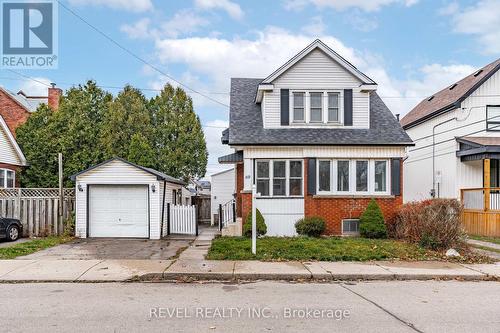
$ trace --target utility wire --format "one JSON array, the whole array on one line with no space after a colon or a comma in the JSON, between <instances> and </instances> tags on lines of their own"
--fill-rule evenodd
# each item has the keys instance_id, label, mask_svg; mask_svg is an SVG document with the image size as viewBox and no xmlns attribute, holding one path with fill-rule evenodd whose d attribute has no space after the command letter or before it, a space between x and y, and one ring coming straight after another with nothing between
<instances>
[{"instance_id":1,"label":"utility wire","mask_svg":"<svg viewBox=\"0 0 500 333\"><path fill-rule=\"evenodd\" d=\"M228 105L213 98L187 85L173 77L147 61L116 41L107 34L89 22L77 13L68 7L59 0L56 0L59 5L68 12L70 13L88 26L113 44L137 60L141 62L157 72L173 81L194 93L225 107L229 108Z\"/></svg>"}]
</instances>

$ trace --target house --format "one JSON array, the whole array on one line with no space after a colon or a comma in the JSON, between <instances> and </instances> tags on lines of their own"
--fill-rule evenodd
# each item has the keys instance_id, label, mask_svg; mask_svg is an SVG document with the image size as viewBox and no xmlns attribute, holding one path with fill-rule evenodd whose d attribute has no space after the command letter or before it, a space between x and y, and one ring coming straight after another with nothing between
<instances>
[{"instance_id":1,"label":"house","mask_svg":"<svg viewBox=\"0 0 500 333\"><path fill-rule=\"evenodd\" d=\"M189 188L194 189L196 196L210 196L211 186L211 185L210 181L204 180L198 180L192 179L189 184Z\"/></svg>"},{"instance_id":2,"label":"house","mask_svg":"<svg viewBox=\"0 0 500 333\"><path fill-rule=\"evenodd\" d=\"M377 94L377 84L320 40L316 40L264 79L236 78L231 79L229 128L222 132L222 142L234 149L234 153L219 158L219 163L236 164L237 215L241 219L251 211L251 192L253 183L260 194L256 200L256 205L263 215L268 228L268 235L278 235L287 236L295 234L294 222L303 217L320 216L326 220L326 234L335 235L355 233L359 224L357 220L373 197L377 200L387 220L391 219L402 204L402 159L405 155L405 148L413 144L394 116Z\"/></svg>"},{"instance_id":3,"label":"house","mask_svg":"<svg viewBox=\"0 0 500 333\"><path fill-rule=\"evenodd\" d=\"M120 158L113 158L73 175L71 179L76 182L76 198L75 229L76 237L84 238L89 237L118 237L158 239L162 236L163 225L166 221L166 207L168 202L174 204L176 200L182 200L181 194L184 182L155 170L137 165Z\"/></svg>"},{"instance_id":4,"label":"house","mask_svg":"<svg viewBox=\"0 0 500 333\"><path fill-rule=\"evenodd\" d=\"M484 233L500 235L500 208L500 195L498 190L500 182L500 58L423 100L405 116L401 120L401 124L416 144L408 149L408 159L404 162L405 185L404 196L407 201L419 200L433 197L462 199L465 206L465 225L470 233Z\"/></svg>"},{"instance_id":5,"label":"house","mask_svg":"<svg viewBox=\"0 0 500 333\"><path fill-rule=\"evenodd\" d=\"M16 133L16 129L27 121L31 113L36 111L37 107L42 103L47 104L55 110L57 110L59 103L59 98L61 94L61 90L53 85L48 91L48 96L30 96L21 91L15 94L0 86L0 188L9 188L19 186L19 178L17 174L22 168L27 166L27 162L15 139Z\"/></svg>"},{"instance_id":6,"label":"house","mask_svg":"<svg viewBox=\"0 0 500 333\"><path fill-rule=\"evenodd\" d=\"M231 168L211 175L211 224L213 225L218 223L219 209L219 205L223 205L234 200L236 177L235 169Z\"/></svg>"}]
</instances>

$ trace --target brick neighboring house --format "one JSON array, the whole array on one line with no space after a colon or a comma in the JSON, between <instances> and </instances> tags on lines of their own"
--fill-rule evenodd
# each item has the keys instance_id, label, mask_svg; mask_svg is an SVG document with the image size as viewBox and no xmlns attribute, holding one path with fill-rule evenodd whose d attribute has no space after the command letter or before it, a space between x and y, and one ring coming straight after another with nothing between
<instances>
[{"instance_id":1,"label":"brick neighboring house","mask_svg":"<svg viewBox=\"0 0 500 333\"><path fill-rule=\"evenodd\" d=\"M15 139L16 133L16 129L27 121L31 113L36 111L37 107L42 103L48 104L52 109L57 110L59 103L59 98L62 91L54 85L48 89L48 96L28 96L21 90L17 94L13 93L0 86L0 188L9 188L19 186L19 179L16 174L24 167L28 166L26 159Z\"/></svg>"},{"instance_id":2,"label":"brick neighboring house","mask_svg":"<svg viewBox=\"0 0 500 333\"><path fill-rule=\"evenodd\" d=\"M254 183L260 196L256 200L257 208L262 212L268 227L268 235L290 236L295 234L294 222L305 216L322 216L327 224L326 233L331 235L352 234L358 232L359 224L358 220L371 198L375 198L383 211L386 221L392 219L402 203L402 159L405 155L405 148L414 144L376 92L377 84L321 41L316 40L265 79L233 78L231 82L229 128L222 132L222 142L234 149L235 153L218 158L220 163L236 164L236 181L237 215L241 218L247 216L251 209L251 190Z\"/></svg>"}]
</instances>

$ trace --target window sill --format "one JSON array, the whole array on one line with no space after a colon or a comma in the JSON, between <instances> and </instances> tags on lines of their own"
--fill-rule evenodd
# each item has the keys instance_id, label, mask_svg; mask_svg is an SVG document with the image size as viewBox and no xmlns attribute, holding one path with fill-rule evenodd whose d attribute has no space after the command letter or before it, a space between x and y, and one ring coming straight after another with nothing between
<instances>
[{"instance_id":1,"label":"window sill","mask_svg":"<svg viewBox=\"0 0 500 333\"><path fill-rule=\"evenodd\" d=\"M262 199L304 199L304 197L302 196L257 196L256 198L257 200Z\"/></svg>"},{"instance_id":2,"label":"window sill","mask_svg":"<svg viewBox=\"0 0 500 333\"><path fill-rule=\"evenodd\" d=\"M317 194L312 196L314 197L312 198L322 199L337 198L335 199L346 198L358 199L369 198L392 199L396 197L397 196L385 194L375 194L371 195L367 194Z\"/></svg>"}]
</instances>

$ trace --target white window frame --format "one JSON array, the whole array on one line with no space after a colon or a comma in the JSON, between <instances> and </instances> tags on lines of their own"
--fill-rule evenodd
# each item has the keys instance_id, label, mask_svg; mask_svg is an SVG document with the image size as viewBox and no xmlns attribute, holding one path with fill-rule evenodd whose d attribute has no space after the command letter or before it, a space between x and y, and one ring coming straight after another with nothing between
<instances>
[{"instance_id":1,"label":"white window frame","mask_svg":"<svg viewBox=\"0 0 500 333\"><path fill-rule=\"evenodd\" d=\"M351 195L368 196L366 195L382 196L391 195L391 184L390 182L391 178L390 160L382 158L380 159L338 159L318 158L316 165L316 175L317 179L316 186L316 193L319 195ZM367 178L368 184L367 191L357 191L356 186L356 161L368 161L368 171ZM338 191L338 161L349 161L349 191ZM320 191L319 184L319 161L330 161L330 191ZM375 163L381 161L386 162L386 191L375 191Z\"/></svg>"},{"instance_id":2,"label":"white window frame","mask_svg":"<svg viewBox=\"0 0 500 333\"><path fill-rule=\"evenodd\" d=\"M343 114L343 112L341 112L342 107L341 98L341 91L327 91L326 93L325 91L326 105L326 110L325 114L326 118L326 122L330 124L342 124L341 117ZM329 94L337 94L338 96L338 103L337 110L338 108L337 120L331 121L329 118L329 107L330 109L329 100Z\"/></svg>"},{"instance_id":3,"label":"white window frame","mask_svg":"<svg viewBox=\"0 0 500 333\"><path fill-rule=\"evenodd\" d=\"M0 168L0 172L4 173L4 184L0 184L0 188L15 188L16 186L16 172L13 170L4 168ZM7 187L7 173L10 172L13 174L13 187Z\"/></svg>"},{"instance_id":4,"label":"white window frame","mask_svg":"<svg viewBox=\"0 0 500 333\"><path fill-rule=\"evenodd\" d=\"M338 126L343 124L343 90L321 90L315 89L307 90L301 89L303 90L297 89L299 90L290 90L289 101L289 110L290 124L298 126L303 125L319 126L330 125ZM310 94L313 93L322 93L322 121L311 121L311 107ZM338 121L329 121L328 116L328 93L334 93L338 94L339 98L338 109ZM294 120L294 93L304 93L304 120Z\"/></svg>"},{"instance_id":5,"label":"white window frame","mask_svg":"<svg viewBox=\"0 0 500 333\"><path fill-rule=\"evenodd\" d=\"M360 222L358 217L358 219L354 218L349 218L347 219L342 219L341 222L341 233L342 235L351 236L357 236L360 234L359 230ZM344 221L353 221L351 220L358 221L358 231L356 232L345 232L344 229Z\"/></svg>"},{"instance_id":6,"label":"white window frame","mask_svg":"<svg viewBox=\"0 0 500 333\"><path fill-rule=\"evenodd\" d=\"M268 179L266 178L259 178L257 170L257 162L269 162L269 195L260 195L261 198L279 198L296 197L300 198L304 196L304 160L302 159L255 159L255 186L258 179ZM286 188L285 195L274 195L273 191L274 179L274 161L285 161ZM290 162L296 161L301 163L301 195L290 195ZM298 179L298 177L293 177L293 179Z\"/></svg>"},{"instance_id":7,"label":"white window frame","mask_svg":"<svg viewBox=\"0 0 500 333\"><path fill-rule=\"evenodd\" d=\"M308 123L319 124L324 123L325 109L324 92L322 91L311 91L307 93L307 95L306 99L308 99L308 104L307 102L308 108ZM320 109L321 120L317 121L312 120L312 99L311 94L320 94L321 110Z\"/></svg>"},{"instance_id":8,"label":"white window frame","mask_svg":"<svg viewBox=\"0 0 500 333\"><path fill-rule=\"evenodd\" d=\"M371 193L371 190L370 185L372 181L370 175L370 160L366 159L357 159L353 161L353 167L354 173L353 171L354 183L353 181L354 187L353 191L357 194L367 195L367 194ZM357 162L366 162L367 168L367 190L365 191L358 191L357 188Z\"/></svg>"}]
</instances>

